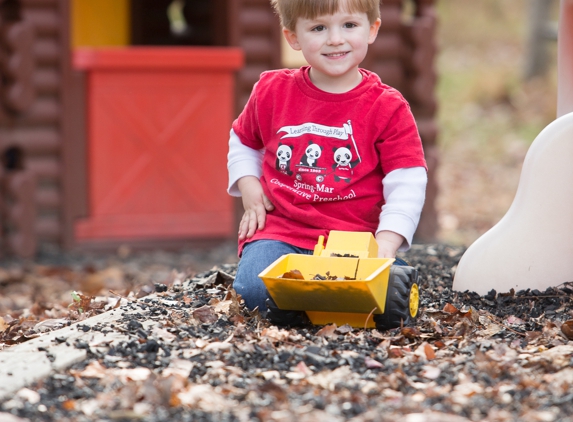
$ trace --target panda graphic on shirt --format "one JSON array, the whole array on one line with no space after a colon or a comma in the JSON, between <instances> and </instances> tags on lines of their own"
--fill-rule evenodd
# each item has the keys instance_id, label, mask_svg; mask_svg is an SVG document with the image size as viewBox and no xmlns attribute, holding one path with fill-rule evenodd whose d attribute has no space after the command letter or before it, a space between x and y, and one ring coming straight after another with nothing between
<instances>
[{"instance_id":1,"label":"panda graphic on shirt","mask_svg":"<svg viewBox=\"0 0 573 422\"><path fill-rule=\"evenodd\" d=\"M287 145L280 143L276 153L276 157L275 166L276 170L289 176L293 174L290 168L290 163L292 156L292 146Z\"/></svg>"},{"instance_id":2,"label":"panda graphic on shirt","mask_svg":"<svg viewBox=\"0 0 573 422\"><path fill-rule=\"evenodd\" d=\"M334 178L335 182L344 181L349 183L353 174L353 168L360 162L359 158L353 161L352 160L353 156L350 144L343 147L333 148L334 155L333 153L335 163L332 166Z\"/></svg>"},{"instance_id":3,"label":"panda graphic on shirt","mask_svg":"<svg viewBox=\"0 0 573 422\"><path fill-rule=\"evenodd\" d=\"M318 158L322 155L322 147L312 141L308 141L310 142L305 150L305 154L302 156L299 164L302 165L312 167L316 167Z\"/></svg>"}]
</instances>

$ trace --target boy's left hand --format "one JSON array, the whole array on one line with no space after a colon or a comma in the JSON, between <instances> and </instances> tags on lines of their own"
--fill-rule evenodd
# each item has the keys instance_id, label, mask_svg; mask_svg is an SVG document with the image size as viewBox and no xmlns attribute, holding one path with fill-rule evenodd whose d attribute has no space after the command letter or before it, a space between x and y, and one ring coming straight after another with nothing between
<instances>
[{"instance_id":1,"label":"boy's left hand","mask_svg":"<svg viewBox=\"0 0 573 422\"><path fill-rule=\"evenodd\" d=\"M239 225L238 237L240 241L252 237L256 231L264 228L266 220L266 214L274 209L274 206L264 193L259 178L252 176L246 176L238 179L238 187L242 195L243 206L245 211Z\"/></svg>"},{"instance_id":2,"label":"boy's left hand","mask_svg":"<svg viewBox=\"0 0 573 422\"><path fill-rule=\"evenodd\" d=\"M395 258L398 248L402 245L405 240L404 237L396 233L389 231L380 231L376 236L376 240L378 244L378 258Z\"/></svg>"}]
</instances>

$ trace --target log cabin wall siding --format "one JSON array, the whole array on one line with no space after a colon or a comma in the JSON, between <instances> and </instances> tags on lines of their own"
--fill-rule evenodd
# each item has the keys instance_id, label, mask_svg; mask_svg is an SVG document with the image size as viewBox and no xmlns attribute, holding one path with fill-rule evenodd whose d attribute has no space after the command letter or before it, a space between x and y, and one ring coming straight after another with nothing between
<instances>
[{"instance_id":1,"label":"log cabin wall siding","mask_svg":"<svg viewBox=\"0 0 573 422\"><path fill-rule=\"evenodd\" d=\"M2 51L6 59L2 71L3 80L2 93L2 112L0 130L0 144L3 154L12 149L23 155L20 168L5 168L2 186L4 201L2 228L5 239L3 247L7 252L22 256L31 256L35 253L38 242L60 244L62 231L61 153L62 137L61 130L61 58L64 51L59 38L61 19L58 12L58 0L6 0L0 3Z\"/></svg>"},{"instance_id":2,"label":"log cabin wall siding","mask_svg":"<svg viewBox=\"0 0 573 422\"><path fill-rule=\"evenodd\" d=\"M270 0L227 0L226 28L229 28L227 35L229 45L241 47L245 54L245 66L236 74L235 94L236 116L240 113L247 102L254 85L258 80L261 73L267 70L281 68L282 64L281 57L281 32L279 20L270 5ZM241 198L234 198L236 215L235 219L237 228L243 214L243 210Z\"/></svg>"},{"instance_id":3,"label":"log cabin wall siding","mask_svg":"<svg viewBox=\"0 0 573 422\"><path fill-rule=\"evenodd\" d=\"M435 6L437 0L384 0L381 5L381 27L376 41L370 46L368 54L361 66L377 73L385 83L399 90L409 103L417 123L419 132L422 140L428 166L428 183L425 203L420 222L415 237L416 241L427 242L435 241L437 232L437 212L435 206L438 190L436 176L438 164L438 148L436 144L438 129L436 118L437 101L435 96L436 76L434 65L437 50L436 43L437 20Z\"/></svg>"},{"instance_id":4,"label":"log cabin wall siding","mask_svg":"<svg viewBox=\"0 0 573 422\"><path fill-rule=\"evenodd\" d=\"M281 32L279 20L270 5L270 0L228 0L229 10L228 18L229 34L229 44L241 47L245 54L245 67L239 71L236 78L237 106L237 114L242 110L248 99L254 84L258 81L261 73L267 70L281 68Z\"/></svg>"}]
</instances>

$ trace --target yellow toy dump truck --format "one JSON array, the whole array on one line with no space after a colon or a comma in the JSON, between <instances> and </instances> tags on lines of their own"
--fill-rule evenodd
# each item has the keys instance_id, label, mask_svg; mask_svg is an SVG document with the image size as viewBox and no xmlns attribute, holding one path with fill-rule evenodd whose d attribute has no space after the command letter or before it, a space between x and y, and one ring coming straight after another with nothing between
<instances>
[{"instance_id":1,"label":"yellow toy dump truck","mask_svg":"<svg viewBox=\"0 0 573 422\"><path fill-rule=\"evenodd\" d=\"M419 277L416 269L408 266L392 265L396 259L386 258L377 258L378 246L372 233L331 231L326 246L322 246L325 238L321 235L312 255L296 254L284 255L259 274L279 310L304 311L312 324L319 325L334 323L340 325L348 324L354 327L386 329L395 328L408 323L417 317L419 306Z\"/></svg>"}]
</instances>

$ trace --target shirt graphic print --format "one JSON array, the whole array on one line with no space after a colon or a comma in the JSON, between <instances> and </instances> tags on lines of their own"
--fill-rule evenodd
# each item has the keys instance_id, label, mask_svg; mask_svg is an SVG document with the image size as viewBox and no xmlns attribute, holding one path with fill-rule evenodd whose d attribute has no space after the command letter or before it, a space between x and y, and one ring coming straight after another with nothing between
<instances>
[{"instance_id":1,"label":"shirt graphic print","mask_svg":"<svg viewBox=\"0 0 573 422\"><path fill-rule=\"evenodd\" d=\"M282 135L277 149L275 170L293 178L293 188L313 193L313 201L330 200L338 182L351 182L353 170L362 160L353 134L351 121L349 120L339 127L326 126L318 123L305 123L300 125L286 126L280 128L276 134ZM298 142L296 146L294 144L301 136L308 140L306 144ZM298 157L297 164L293 164L294 157ZM329 197L324 197L321 193L329 193Z\"/></svg>"}]
</instances>

